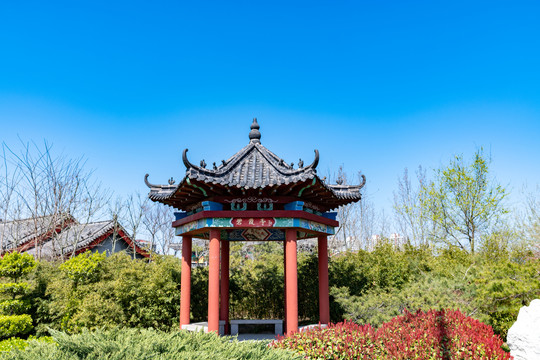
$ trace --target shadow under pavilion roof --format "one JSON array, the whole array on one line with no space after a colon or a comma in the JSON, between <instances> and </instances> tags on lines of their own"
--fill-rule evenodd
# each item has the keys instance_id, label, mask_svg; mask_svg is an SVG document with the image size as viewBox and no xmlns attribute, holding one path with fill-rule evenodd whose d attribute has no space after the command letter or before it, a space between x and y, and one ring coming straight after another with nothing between
<instances>
[{"instance_id":1,"label":"shadow under pavilion roof","mask_svg":"<svg viewBox=\"0 0 540 360\"><path fill-rule=\"evenodd\" d=\"M148 182L148 174L145 175L145 183L150 189L149 198L154 201L164 203L180 210L190 210L196 207L204 200L214 200L225 197L286 197L293 201L298 200L306 202L323 211L327 211L357 201L361 199L360 191L367 181L362 174L362 183L358 185L327 184L325 180L318 177L316 170L319 160L319 152L315 149L315 157L312 163L306 166L300 161L296 169L293 164L289 164L262 145L260 141L261 137L257 120L254 118L249 135L250 143L227 160L222 162L219 166L214 163L211 169L207 169L205 161L201 161L199 166L192 164L187 157L188 148L184 150L182 158L187 169L185 176L179 184L175 185L174 180L170 179L168 185L153 185Z\"/></svg>"}]
</instances>

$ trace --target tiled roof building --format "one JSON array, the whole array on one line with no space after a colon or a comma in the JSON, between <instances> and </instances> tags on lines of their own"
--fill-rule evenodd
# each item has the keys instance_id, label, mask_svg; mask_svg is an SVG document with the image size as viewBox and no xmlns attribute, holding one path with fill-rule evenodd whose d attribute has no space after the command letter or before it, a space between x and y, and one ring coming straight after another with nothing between
<instances>
[{"instance_id":1,"label":"tiled roof building","mask_svg":"<svg viewBox=\"0 0 540 360\"><path fill-rule=\"evenodd\" d=\"M3 240L2 253L13 251L25 252L37 257L48 259L66 258L88 250L95 252L105 252L109 255L121 251L126 251L133 254L134 249L138 258L149 256L148 252L132 239L118 222L112 220L80 224L72 216L51 216L34 219L27 219L4 222L0 222L0 236Z\"/></svg>"}]
</instances>

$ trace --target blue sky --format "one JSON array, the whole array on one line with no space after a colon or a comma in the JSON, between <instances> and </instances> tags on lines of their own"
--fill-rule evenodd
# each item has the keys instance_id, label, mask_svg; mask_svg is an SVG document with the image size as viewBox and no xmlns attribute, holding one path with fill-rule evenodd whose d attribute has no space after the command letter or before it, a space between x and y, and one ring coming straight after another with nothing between
<instances>
[{"instance_id":1,"label":"blue sky","mask_svg":"<svg viewBox=\"0 0 540 360\"><path fill-rule=\"evenodd\" d=\"M404 168L436 168L448 162L452 155L462 153L468 158L482 145L492 157L493 174L514 192L514 203L522 186L540 184L540 20L539 1L365 2L230 2L64 1L4 1L0 5L0 140L15 148L19 140L52 142L56 150L76 157L85 156L98 178L120 195L133 191L146 191L142 178L149 171L151 183L165 183L169 177L182 178L181 150L189 147L192 163L204 158L208 164L230 156L246 144L252 117L259 118L263 144L289 162L312 159L314 147L321 151L320 175L327 175L343 165L348 172L362 171L368 177L369 195L379 208L391 209L392 192Z\"/></svg>"}]
</instances>

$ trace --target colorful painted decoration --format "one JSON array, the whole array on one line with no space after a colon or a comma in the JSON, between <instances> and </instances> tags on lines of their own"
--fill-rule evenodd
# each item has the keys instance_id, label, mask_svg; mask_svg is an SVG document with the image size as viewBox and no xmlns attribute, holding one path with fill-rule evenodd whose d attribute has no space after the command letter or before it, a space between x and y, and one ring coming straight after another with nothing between
<instances>
[{"instance_id":1,"label":"colorful painted decoration","mask_svg":"<svg viewBox=\"0 0 540 360\"><path fill-rule=\"evenodd\" d=\"M334 227L313 221L297 218L236 218L224 217L222 218L209 218L201 219L184 224L176 228L176 235L181 235L192 231L210 228L289 228L297 228L330 235L334 234Z\"/></svg>"}]
</instances>

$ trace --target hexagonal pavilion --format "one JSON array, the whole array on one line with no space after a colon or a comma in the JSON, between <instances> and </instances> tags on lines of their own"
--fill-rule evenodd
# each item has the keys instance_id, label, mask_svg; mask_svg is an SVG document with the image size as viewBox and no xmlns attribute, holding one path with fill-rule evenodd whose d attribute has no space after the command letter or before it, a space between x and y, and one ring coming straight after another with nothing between
<instances>
[{"instance_id":1,"label":"hexagonal pavilion","mask_svg":"<svg viewBox=\"0 0 540 360\"><path fill-rule=\"evenodd\" d=\"M176 235L182 236L182 265L180 325L184 326L190 323L191 246L193 237L209 239L208 330L218 332L221 320L226 329L229 322L229 242L234 241L281 241L284 245L285 285L285 326L287 334L298 330L297 240L316 237L318 241L320 323L329 324L328 260L327 236L332 235L339 224L336 220L336 213L330 211L361 199L360 189L365 185L365 179L358 185L329 184L318 176L316 170L319 160L319 153L315 149L315 157L312 163L305 167L301 159L296 168L293 164L289 164L262 145L258 122L254 118L249 135L249 144L221 164L207 168L203 159L198 167L187 159L187 148L183 153L183 161L187 171L184 177L177 185L172 181L165 185L151 185L146 174L145 182L150 189L149 199L169 205L179 210L173 223Z\"/></svg>"}]
</instances>

